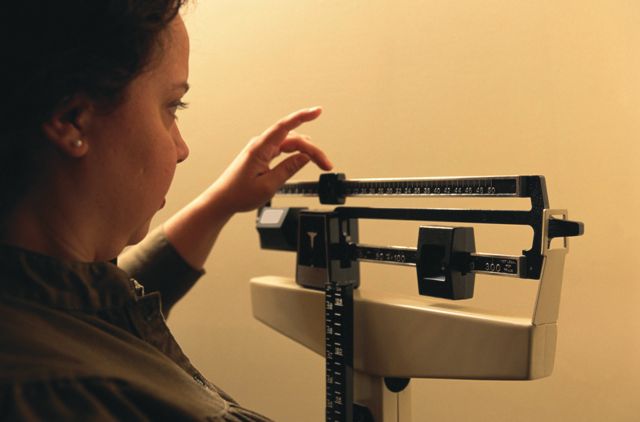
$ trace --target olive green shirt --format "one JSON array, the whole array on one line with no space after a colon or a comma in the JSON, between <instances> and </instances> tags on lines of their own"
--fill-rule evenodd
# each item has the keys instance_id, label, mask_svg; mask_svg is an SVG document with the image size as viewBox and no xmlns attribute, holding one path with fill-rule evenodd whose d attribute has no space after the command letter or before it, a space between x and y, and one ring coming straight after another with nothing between
<instances>
[{"instance_id":1,"label":"olive green shirt","mask_svg":"<svg viewBox=\"0 0 640 422\"><path fill-rule=\"evenodd\" d=\"M203 273L192 268L181 258L160 230L156 230L141 244L131 249L119 260L121 268L109 262L84 263L63 261L7 245L0 245L0 420L82 421L107 420L130 421L160 420L181 421L268 421L268 419L241 407L228 395L205 379L184 354L168 329L165 318L171 308L191 287Z\"/></svg>"}]
</instances>

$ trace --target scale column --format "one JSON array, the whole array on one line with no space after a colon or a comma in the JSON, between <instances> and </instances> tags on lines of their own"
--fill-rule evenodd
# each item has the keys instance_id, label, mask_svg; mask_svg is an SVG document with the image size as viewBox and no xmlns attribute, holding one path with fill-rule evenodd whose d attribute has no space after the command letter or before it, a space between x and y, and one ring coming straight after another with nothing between
<instances>
[{"instance_id":1,"label":"scale column","mask_svg":"<svg viewBox=\"0 0 640 422\"><path fill-rule=\"evenodd\" d=\"M353 422L353 417L353 284L341 285L334 282L326 282L325 301L326 355L326 422Z\"/></svg>"}]
</instances>

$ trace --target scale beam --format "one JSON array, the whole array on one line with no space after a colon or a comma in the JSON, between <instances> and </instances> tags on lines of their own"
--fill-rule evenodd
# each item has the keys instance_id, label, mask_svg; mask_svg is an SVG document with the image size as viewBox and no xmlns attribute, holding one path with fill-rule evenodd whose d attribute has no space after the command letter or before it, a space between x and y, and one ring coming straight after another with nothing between
<instances>
[{"instance_id":1,"label":"scale beam","mask_svg":"<svg viewBox=\"0 0 640 422\"><path fill-rule=\"evenodd\" d=\"M339 205L344 203L347 197L449 197L453 196L462 197L529 197L542 202L542 206L547 205L546 191L542 191L541 176L502 176L480 177L428 178L398 178L360 179L346 180L343 173L321 175L319 182L297 182L285 184L277 194L287 195L318 196L322 204L332 204Z\"/></svg>"}]
</instances>

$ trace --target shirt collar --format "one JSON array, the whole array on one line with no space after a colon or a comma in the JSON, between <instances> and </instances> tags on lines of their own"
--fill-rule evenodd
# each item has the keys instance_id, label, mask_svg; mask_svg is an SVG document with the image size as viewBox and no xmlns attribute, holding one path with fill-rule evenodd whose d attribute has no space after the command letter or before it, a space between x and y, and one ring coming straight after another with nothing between
<instances>
[{"instance_id":1,"label":"shirt collar","mask_svg":"<svg viewBox=\"0 0 640 422\"><path fill-rule=\"evenodd\" d=\"M134 289L134 282L129 275L111 262L76 262L62 260L5 244L0 244L0 297L7 296L34 302L47 306L72 310L92 311L120 306L136 297Z\"/></svg>"}]
</instances>

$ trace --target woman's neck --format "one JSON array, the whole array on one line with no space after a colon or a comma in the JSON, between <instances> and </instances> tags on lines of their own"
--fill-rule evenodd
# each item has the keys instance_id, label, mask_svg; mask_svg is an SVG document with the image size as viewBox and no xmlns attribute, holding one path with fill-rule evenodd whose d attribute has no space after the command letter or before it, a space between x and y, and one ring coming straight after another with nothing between
<instances>
[{"instance_id":1,"label":"woman's neck","mask_svg":"<svg viewBox=\"0 0 640 422\"><path fill-rule=\"evenodd\" d=\"M66 260L88 262L110 260L118 255L126 242L119 242L112 239L106 242L104 234L106 227L98 221L92 221L91 215L84 215L79 211L87 207L63 207L69 201L50 199L43 197L32 196L24 199L8 214L4 230L0 233L2 242L46 255ZM123 246L117 246L118 242Z\"/></svg>"}]
</instances>

